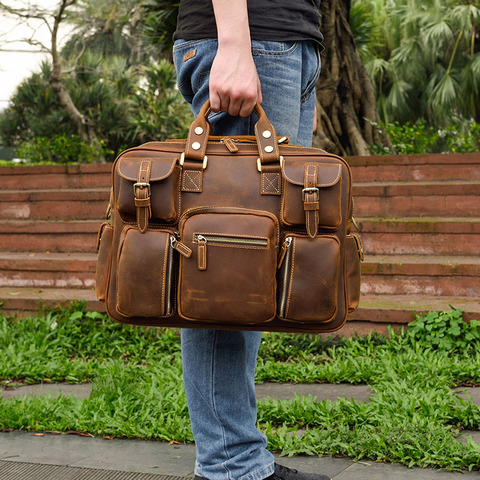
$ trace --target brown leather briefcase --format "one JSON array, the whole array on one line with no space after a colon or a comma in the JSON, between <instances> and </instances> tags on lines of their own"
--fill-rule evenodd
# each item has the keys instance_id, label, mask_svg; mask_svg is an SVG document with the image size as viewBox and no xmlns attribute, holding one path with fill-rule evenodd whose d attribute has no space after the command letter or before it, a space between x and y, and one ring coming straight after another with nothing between
<instances>
[{"instance_id":1,"label":"brown leather briefcase","mask_svg":"<svg viewBox=\"0 0 480 480\"><path fill-rule=\"evenodd\" d=\"M287 137L278 137L260 105L255 108L259 119L255 127L255 136L231 137L210 137L209 106L208 101L190 128L187 140L152 142L127 150L119 155L113 166L108 222L102 224L98 235L97 297L105 303L108 314L113 320L124 323L158 326L301 332L329 332L339 329L359 303L361 244L358 235L351 233L353 206L351 194L351 174L348 164L341 158L318 149L289 145Z\"/></svg>"}]
</instances>

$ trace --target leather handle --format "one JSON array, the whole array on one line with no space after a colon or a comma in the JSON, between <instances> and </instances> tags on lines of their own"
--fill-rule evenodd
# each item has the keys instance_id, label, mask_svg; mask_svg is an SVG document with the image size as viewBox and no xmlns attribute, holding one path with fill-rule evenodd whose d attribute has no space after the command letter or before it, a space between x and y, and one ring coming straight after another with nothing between
<instances>
[{"instance_id":1,"label":"leather handle","mask_svg":"<svg viewBox=\"0 0 480 480\"><path fill-rule=\"evenodd\" d=\"M207 146L208 139L211 129L211 125L208 121L208 116L211 112L210 103L208 99L201 109L197 117L192 123L189 129L185 153L185 159L203 163ZM253 109L259 118L254 128L259 152L259 157L261 164L280 163L280 156L276 139L276 133L274 128L260 104L257 103Z\"/></svg>"}]
</instances>

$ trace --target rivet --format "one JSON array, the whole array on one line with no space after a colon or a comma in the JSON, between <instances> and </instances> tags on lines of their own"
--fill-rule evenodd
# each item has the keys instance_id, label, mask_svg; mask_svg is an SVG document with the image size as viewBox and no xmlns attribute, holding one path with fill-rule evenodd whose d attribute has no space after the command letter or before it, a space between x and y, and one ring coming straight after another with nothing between
<instances>
[{"instance_id":1,"label":"rivet","mask_svg":"<svg viewBox=\"0 0 480 480\"><path fill-rule=\"evenodd\" d=\"M274 148L273 146L269 145L264 148L265 152L269 153L273 152Z\"/></svg>"},{"instance_id":2,"label":"rivet","mask_svg":"<svg viewBox=\"0 0 480 480\"><path fill-rule=\"evenodd\" d=\"M262 132L262 136L267 139L271 137L272 133L271 131L267 130L266 130Z\"/></svg>"},{"instance_id":3,"label":"rivet","mask_svg":"<svg viewBox=\"0 0 480 480\"><path fill-rule=\"evenodd\" d=\"M198 142L193 142L192 145L192 149L197 150L199 150L201 148L201 144Z\"/></svg>"},{"instance_id":4,"label":"rivet","mask_svg":"<svg viewBox=\"0 0 480 480\"><path fill-rule=\"evenodd\" d=\"M204 132L203 128L199 126L197 126L194 130L195 134L200 135Z\"/></svg>"}]
</instances>

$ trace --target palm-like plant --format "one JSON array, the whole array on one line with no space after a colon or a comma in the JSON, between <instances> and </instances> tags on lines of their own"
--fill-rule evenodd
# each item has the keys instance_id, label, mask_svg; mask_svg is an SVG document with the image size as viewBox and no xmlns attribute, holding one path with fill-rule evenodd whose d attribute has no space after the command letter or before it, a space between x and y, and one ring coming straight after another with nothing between
<instances>
[{"instance_id":1,"label":"palm-like plant","mask_svg":"<svg viewBox=\"0 0 480 480\"><path fill-rule=\"evenodd\" d=\"M385 121L410 121L425 120L432 125L447 125L457 122L480 121L480 5L473 0L416 0L354 0L351 18L356 41L360 43L359 51L375 84L380 114Z\"/></svg>"}]
</instances>

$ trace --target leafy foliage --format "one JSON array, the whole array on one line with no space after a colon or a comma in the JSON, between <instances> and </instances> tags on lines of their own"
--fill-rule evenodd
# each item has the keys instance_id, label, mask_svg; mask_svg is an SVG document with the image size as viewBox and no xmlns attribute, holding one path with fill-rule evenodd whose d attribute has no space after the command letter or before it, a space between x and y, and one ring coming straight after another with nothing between
<instances>
[{"instance_id":1,"label":"leafy foliage","mask_svg":"<svg viewBox=\"0 0 480 480\"><path fill-rule=\"evenodd\" d=\"M420 121L414 124L407 122L401 125L399 122L374 124L374 127L378 128L384 131L391 141L392 149L388 148L383 145L376 144L371 146L372 153L389 155L390 154L414 154L437 153L474 153L480 151L480 123L471 123L467 128L454 125L442 128L434 128L430 126L424 121Z\"/></svg>"},{"instance_id":2,"label":"leafy foliage","mask_svg":"<svg viewBox=\"0 0 480 480\"><path fill-rule=\"evenodd\" d=\"M449 469L477 469L480 464L480 448L472 441L458 442L463 429L480 429L480 407L456 395L455 386L480 382L479 322L462 323L460 309L420 316L403 332L389 331L389 338L375 334L344 339L318 339L315 335L264 334L257 366L257 381L300 382L367 383L373 392L368 403L342 398L334 402L298 395L288 402L269 398L258 403L259 426L268 436L269 448L286 454L335 455ZM92 434L193 442L181 376L180 343L178 332L173 330L138 327L113 323L102 314L86 311L84 303L78 303L67 309L47 311L35 318L23 319L0 317L0 380L5 386L23 382L92 382L92 392L88 400L70 397L34 396L0 401L0 429L14 429L88 432Z\"/></svg>"},{"instance_id":3,"label":"leafy foliage","mask_svg":"<svg viewBox=\"0 0 480 480\"><path fill-rule=\"evenodd\" d=\"M72 135L68 136L64 134L56 135L54 134L47 137L35 137L30 141L21 144L17 151L17 156L23 159L27 159L32 163L91 163L102 157L109 155L111 156L113 152L109 151L100 144L91 145L86 143L77 135Z\"/></svg>"},{"instance_id":4,"label":"leafy foliage","mask_svg":"<svg viewBox=\"0 0 480 480\"><path fill-rule=\"evenodd\" d=\"M459 2L455 0L370 0L366 2L357 0L352 3L351 24L360 54L373 80L376 90L379 112L383 121L414 122L421 119L436 127L480 121L480 43L478 35L480 24L480 8L477 2Z\"/></svg>"},{"instance_id":5,"label":"leafy foliage","mask_svg":"<svg viewBox=\"0 0 480 480\"><path fill-rule=\"evenodd\" d=\"M129 0L119 3L113 0L80 0L67 12L70 23L75 24L74 32L62 51L65 85L76 107L93 124L95 132L105 150L98 152L82 152L78 157L80 161L91 160L96 153L102 159L106 152L108 160L113 160L120 151L148 140L163 140L170 137L185 136L188 126L192 119L190 109L177 90L174 68L170 60L158 60L158 52L147 46L143 32L143 8L139 0ZM50 62L44 62L39 72L34 74L19 85L11 98L9 107L0 114L0 137L5 145L18 146L25 143L19 152L35 157L50 158L56 162L59 158L59 138L64 144L76 142L64 140L77 134L76 128L58 101L49 82L52 72ZM47 142L44 137L55 136L49 144L55 151L40 154ZM80 147L70 145L67 158L61 160L70 161Z\"/></svg>"},{"instance_id":6,"label":"leafy foliage","mask_svg":"<svg viewBox=\"0 0 480 480\"><path fill-rule=\"evenodd\" d=\"M406 332L406 336L414 342L423 346L427 349L438 349L453 352L462 352L467 353L474 350L478 351L480 348L480 321L473 320L468 324L462 320L462 311L454 308L452 310L443 312L431 312L425 315L419 315L415 314L416 320L410 323Z\"/></svg>"}]
</instances>

